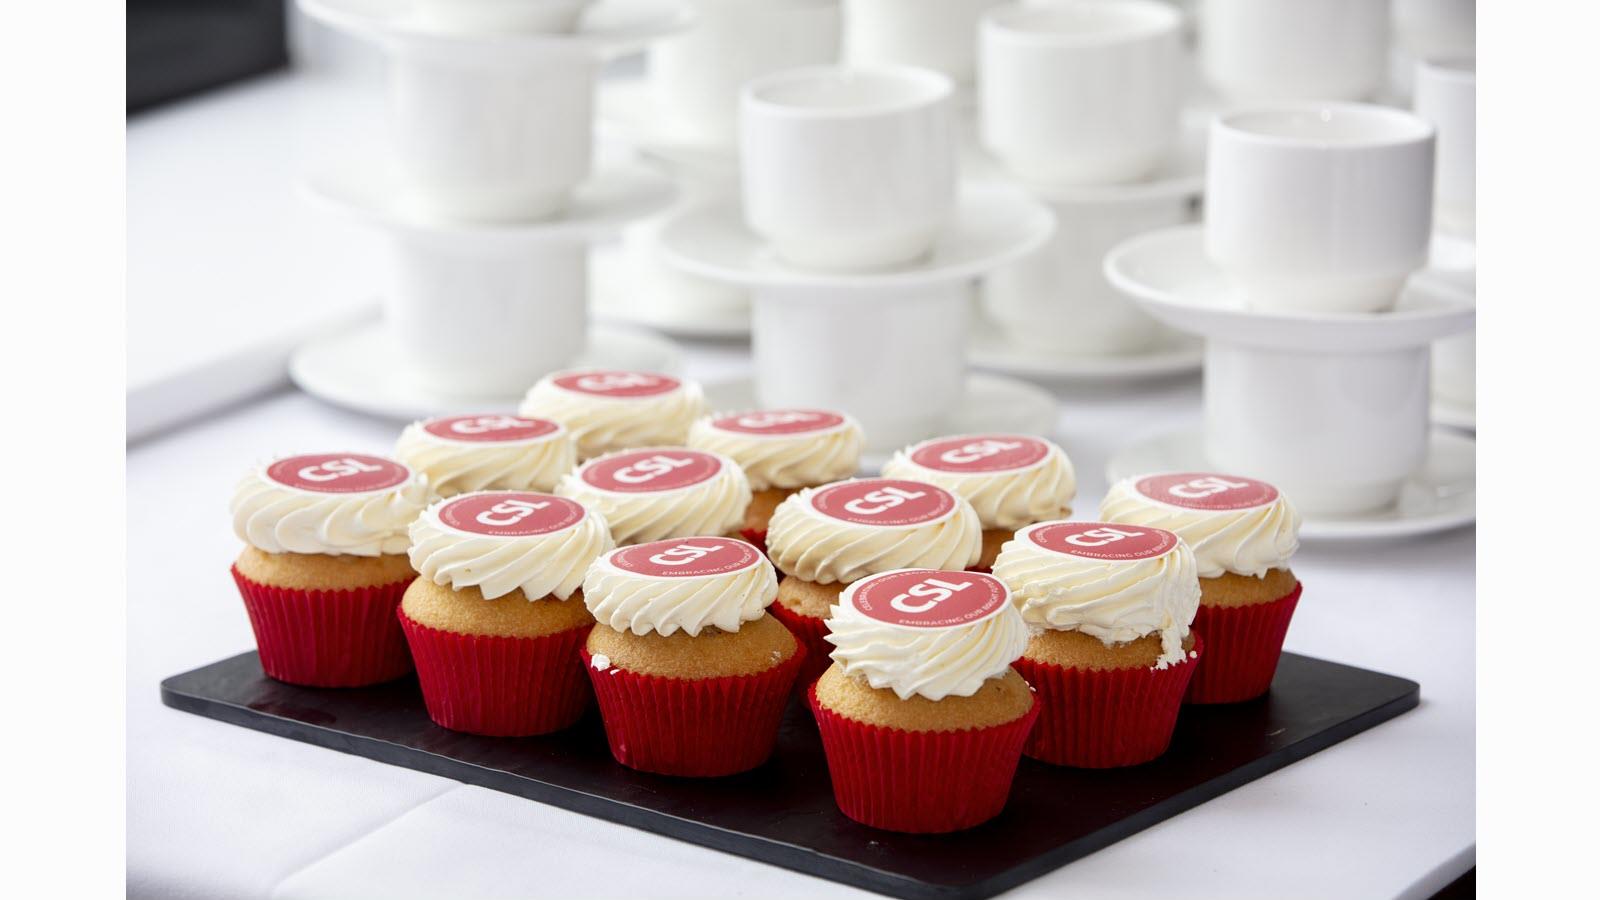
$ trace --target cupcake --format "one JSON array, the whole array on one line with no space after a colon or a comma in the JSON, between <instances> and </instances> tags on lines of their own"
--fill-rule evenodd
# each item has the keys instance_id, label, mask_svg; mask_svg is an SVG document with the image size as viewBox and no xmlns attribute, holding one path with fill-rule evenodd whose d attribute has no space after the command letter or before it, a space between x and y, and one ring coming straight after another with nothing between
<instances>
[{"instance_id":1,"label":"cupcake","mask_svg":"<svg viewBox=\"0 0 1600 900\"><path fill-rule=\"evenodd\" d=\"M590 461L562 478L557 493L577 500L605 517L619 546L676 537L737 534L752 495L744 473L735 462L719 454L678 447L655 447L608 454Z\"/></svg>"},{"instance_id":2,"label":"cupcake","mask_svg":"<svg viewBox=\"0 0 1600 900\"><path fill-rule=\"evenodd\" d=\"M1021 527L1037 522L1068 517L1076 491L1075 469L1061 447L1041 438L1015 434L972 434L938 438L910 446L896 453L882 469L884 477L914 479L938 485L966 499L976 511L983 528L983 552L975 568L989 571L1000 549Z\"/></svg>"},{"instance_id":3,"label":"cupcake","mask_svg":"<svg viewBox=\"0 0 1600 900\"><path fill-rule=\"evenodd\" d=\"M553 732L573 724L588 706L589 690L578 651L593 622L580 593L584 573L595 558L615 546L603 518L571 500L543 493L495 491L464 494L435 503L410 525L410 559L419 576L405 592L398 615L413 657L429 716L438 725L453 730L493 736L527 736Z\"/></svg>"},{"instance_id":4,"label":"cupcake","mask_svg":"<svg viewBox=\"0 0 1600 900\"><path fill-rule=\"evenodd\" d=\"M870 575L901 568L966 569L979 559L982 529L970 504L948 491L924 482L888 479L854 479L814 488L806 488L782 502L773 514L767 537L767 552L783 576L772 612L806 644L811 657L804 679L815 679L828 665L824 623L846 585Z\"/></svg>"},{"instance_id":5,"label":"cupcake","mask_svg":"<svg viewBox=\"0 0 1600 900\"><path fill-rule=\"evenodd\" d=\"M1024 742L1038 715L1038 704L1024 679L1011 666L1028 645L1029 631L1002 581L983 573L909 569L873 575L855 582L841 596L827 627L834 661L807 695L820 731L837 804L847 817L875 828L912 833L941 833L973 827L998 815L1005 805Z\"/></svg>"},{"instance_id":6,"label":"cupcake","mask_svg":"<svg viewBox=\"0 0 1600 900\"><path fill-rule=\"evenodd\" d=\"M864 436L858 423L845 414L822 410L784 409L751 411L700 418L689 431L688 447L721 453L741 465L754 492L743 523L744 536L761 547L775 507L801 488L818 486L853 476L859 469Z\"/></svg>"},{"instance_id":7,"label":"cupcake","mask_svg":"<svg viewBox=\"0 0 1600 900\"><path fill-rule=\"evenodd\" d=\"M489 490L550 491L575 464L575 444L564 426L549 420L498 414L480 414L436 418L410 424L401 434L395 450L396 459L426 476L434 496L447 498L458 494Z\"/></svg>"},{"instance_id":8,"label":"cupcake","mask_svg":"<svg viewBox=\"0 0 1600 900\"><path fill-rule=\"evenodd\" d=\"M1008 586L1023 619L1035 633L1015 666L1037 693L1042 711L1023 752L1046 763L1091 768L1133 765L1159 757L1169 745L1186 689L1197 666L1202 644L1189 631L1201 598L1194 553L1173 533L1159 528L1087 522L1054 521L1026 526L1000 551L993 574Z\"/></svg>"},{"instance_id":9,"label":"cupcake","mask_svg":"<svg viewBox=\"0 0 1600 900\"><path fill-rule=\"evenodd\" d=\"M559 422L571 432L580 461L618 450L659 445L682 445L693 422L705 412L705 402L699 384L656 373L609 370L577 370L554 373L538 381L527 393L519 409L520 415L544 418Z\"/></svg>"},{"instance_id":10,"label":"cupcake","mask_svg":"<svg viewBox=\"0 0 1600 900\"><path fill-rule=\"evenodd\" d=\"M1200 580L1200 607L1192 626L1206 641L1205 655L1194 674L1185 701L1193 703L1224 703L1250 700L1268 692L1302 586L1287 566L1298 546L1299 514L1274 486L1250 478L1211 473L1171 473L1128 478L1112 486L1099 511L1107 522L1154 526L1175 532L1193 550Z\"/></svg>"},{"instance_id":11,"label":"cupcake","mask_svg":"<svg viewBox=\"0 0 1600 900\"><path fill-rule=\"evenodd\" d=\"M597 622L582 651L614 759L627 767L660 774L701 777L730 775L760 766L771 754L785 707L804 658L805 648L765 610L776 594L776 577L770 563L754 546L733 537L699 536L652 542L618 549L596 560L584 577L584 600Z\"/></svg>"},{"instance_id":12,"label":"cupcake","mask_svg":"<svg viewBox=\"0 0 1600 900\"><path fill-rule=\"evenodd\" d=\"M406 555L408 525L424 508L429 494L425 479L393 460L359 453L301 455L278 459L249 473L238 483L230 506L235 534L247 545L231 568L256 637L262 669L276 680L313 687L355 687L397 679L411 670L411 661L394 612L415 574Z\"/></svg>"}]
</instances>

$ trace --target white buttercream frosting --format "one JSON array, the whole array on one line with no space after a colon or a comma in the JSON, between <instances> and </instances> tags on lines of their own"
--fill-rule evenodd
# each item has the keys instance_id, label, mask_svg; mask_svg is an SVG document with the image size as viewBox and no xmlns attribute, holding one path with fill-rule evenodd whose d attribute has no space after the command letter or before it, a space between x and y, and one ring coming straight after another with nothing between
<instances>
[{"instance_id":1,"label":"white buttercream frosting","mask_svg":"<svg viewBox=\"0 0 1600 900\"><path fill-rule=\"evenodd\" d=\"M599 465L615 454L608 454L592 460L562 478L555 493L576 500L604 517L619 545L635 544L671 537L726 534L738 531L753 495L743 471L731 459L715 454L723 465L709 479L686 487L663 491L625 492L602 489L584 480L583 473L588 467Z\"/></svg>"},{"instance_id":2,"label":"white buttercream frosting","mask_svg":"<svg viewBox=\"0 0 1600 900\"><path fill-rule=\"evenodd\" d=\"M549 491L576 465L576 447L570 433L560 425L554 433L530 440L501 442L452 440L427 430L425 422L415 422L405 428L397 441L395 456L401 462L426 475L435 497L444 497L492 489Z\"/></svg>"},{"instance_id":3,"label":"white buttercream frosting","mask_svg":"<svg viewBox=\"0 0 1600 900\"><path fill-rule=\"evenodd\" d=\"M788 489L819 485L853 476L859 469L864 437L861 427L853 418L841 415L843 422L822 430L794 433L758 434L717 426L723 416L705 416L696 421L689 433L687 446L720 453L733 459L744 469L753 490Z\"/></svg>"},{"instance_id":4,"label":"white buttercream frosting","mask_svg":"<svg viewBox=\"0 0 1600 900\"><path fill-rule=\"evenodd\" d=\"M738 630L743 623L761 618L777 593L777 579L772 565L753 546L727 538L698 537L682 539L681 544L702 545L737 543L749 548L751 563L731 571L687 577L658 577L624 569L612 561L618 552L646 550L641 546L620 549L596 559L583 579L584 601L596 620L616 630L642 635L653 632L666 636L681 630L694 637L710 627L730 632ZM647 546L654 547L681 543L675 539Z\"/></svg>"},{"instance_id":5,"label":"white buttercream frosting","mask_svg":"<svg viewBox=\"0 0 1600 900\"><path fill-rule=\"evenodd\" d=\"M671 390L646 396L604 396L565 389L556 383L559 378L571 376L573 372L557 372L540 380L526 394L518 410L522 415L539 417L562 423L571 432L580 459L589 459L615 450L658 445L682 445L694 421L707 411L703 391L698 383L681 378Z\"/></svg>"},{"instance_id":6,"label":"white buttercream frosting","mask_svg":"<svg viewBox=\"0 0 1600 900\"><path fill-rule=\"evenodd\" d=\"M949 696L966 697L975 694L986 680L1004 675L1011 663L1023 654L1032 635L1014 604L1007 602L993 614L970 624L938 628L908 627L891 624L866 615L852 604L849 593L872 580L867 578L848 587L828 618L826 640L835 645L830 657L840 665L845 675L863 677L872 688L892 690L902 701L915 695L937 701Z\"/></svg>"},{"instance_id":7,"label":"white buttercream frosting","mask_svg":"<svg viewBox=\"0 0 1600 900\"><path fill-rule=\"evenodd\" d=\"M1285 568L1299 546L1298 537L1302 517L1281 492L1270 502L1250 508L1229 510L1211 510L1183 507L1155 500L1139 492L1135 486L1143 476L1135 476L1113 484L1100 506L1100 518L1106 521L1155 526L1176 533L1193 551L1200 578L1214 578L1229 572L1258 577L1275 568Z\"/></svg>"},{"instance_id":8,"label":"white buttercream frosting","mask_svg":"<svg viewBox=\"0 0 1600 900\"><path fill-rule=\"evenodd\" d=\"M237 483L230 505L234 532L240 539L263 552L365 556L405 553L409 545L407 527L427 505L430 492L425 478L412 470L401 484L379 490L336 493L292 488L266 476L270 463L252 470Z\"/></svg>"},{"instance_id":9,"label":"white buttercream frosting","mask_svg":"<svg viewBox=\"0 0 1600 900\"><path fill-rule=\"evenodd\" d=\"M994 471L960 472L943 470L921 465L912 458L918 450L932 442L916 444L896 452L882 469L883 476L924 481L938 485L961 496L971 503L985 529L1014 530L1035 522L1059 518L1069 513L1077 488L1074 467L1063 450L1053 442L1031 437L1046 445L1049 450L1042 459L1024 467ZM939 438L935 441L947 441L951 438Z\"/></svg>"},{"instance_id":10,"label":"white buttercream frosting","mask_svg":"<svg viewBox=\"0 0 1600 900\"><path fill-rule=\"evenodd\" d=\"M768 554L779 570L803 580L818 583L850 583L871 574L906 568L964 569L980 560L982 545L982 527L972 506L958 496L950 513L932 522L905 526L858 524L824 514L812 504L812 497L829 486L803 489L778 505L770 521L767 539Z\"/></svg>"},{"instance_id":11,"label":"white buttercream frosting","mask_svg":"<svg viewBox=\"0 0 1600 900\"><path fill-rule=\"evenodd\" d=\"M1024 620L1031 626L1064 631L1080 631L1113 645L1160 633L1163 652L1155 667L1162 668L1184 660L1183 642L1199 607L1200 593L1197 566L1191 549L1179 539L1160 555L1137 559L1097 559L1049 550L1029 538L1033 531L1056 523L1029 525L1004 545L993 567L993 574L1007 585Z\"/></svg>"},{"instance_id":12,"label":"white buttercream frosting","mask_svg":"<svg viewBox=\"0 0 1600 900\"><path fill-rule=\"evenodd\" d=\"M536 600L552 596L565 601L582 585L585 572L596 558L616 546L603 517L590 509L572 525L561 530L535 535L494 535L469 532L452 527L440 520L440 510L450 500L440 500L431 506L410 525L410 560L421 578L457 589L476 586L487 600L502 597L520 589L526 600Z\"/></svg>"}]
</instances>

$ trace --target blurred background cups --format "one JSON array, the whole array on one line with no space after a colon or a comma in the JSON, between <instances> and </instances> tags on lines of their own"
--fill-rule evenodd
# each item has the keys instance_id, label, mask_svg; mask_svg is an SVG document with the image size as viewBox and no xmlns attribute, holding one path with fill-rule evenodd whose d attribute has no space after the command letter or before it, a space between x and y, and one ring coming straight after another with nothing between
<instances>
[{"instance_id":1,"label":"blurred background cups","mask_svg":"<svg viewBox=\"0 0 1600 900\"><path fill-rule=\"evenodd\" d=\"M413 0L419 22L444 31L467 33L520 32L571 32L591 0Z\"/></svg>"},{"instance_id":2,"label":"blurred background cups","mask_svg":"<svg viewBox=\"0 0 1600 900\"><path fill-rule=\"evenodd\" d=\"M1170 5L1152 0L1088 1L1028 7L1009 5L990 10L981 21L979 43L980 136L984 146L1021 179L1047 185L1074 185L1131 182L1147 175L1171 154L1178 135L1181 98L1181 14Z\"/></svg>"},{"instance_id":3,"label":"blurred background cups","mask_svg":"<svg viewBox=\"0 0 1600 900\"><path fill-rule=\"evenodd\" d=\"M1468 237L1475 235L1475 156L1476 120L1475 61L1468 59L1420 62L1417 67L1414 83L1414 108L1419 115L1433 123L1437 130L1437 149L1435 179L1435 203L1436 227L1443 232Z\"/></svg>"},{"instance_id":4,"label":"blurred background cups","mask_svg":"<svg viewBox=\"0 0 1600 900\"><path fill-rule=\"evenodd\" d=\"M979 19L987 9L999 5L1005 0L844 0L844 50L846 62L865 65L894 64L911 65L935 70L947 75L958 85L970 85L974 77L974 36Z\"/></svg>"},{"instance_id":5,"label":"blurred background cups","mask_svg":"<svg viewBox=\"0 0 1600 900\"><path fill-rule=\"evenodd\" d=\"M840 12L837 0L692 0L697 16L694 28L652 44L648 57L649 83L663 137L692 144L733 146L737 139L737 112L740 87L748 80L771 72L807 65L831 63L838 59L840 40Z\"/></svg>"},{"instance_id":6,"label":"blurred background cups","mask_svg":"<svg viewBox=\"0 0 1600 900\"><path fill-rule=\"evenodd\" d=\"M1099 356L1137 353L1156 345L1163 332L1156 322L1107 282L1102 265L1105 254L1125 239L1144 232L1189 221L1189 196L1167 196L1090 202L1045 201L1055 213L1057 226L1054 236L1042 249L1015 264L995 270L983 281L980 301L984 312L1015 345L1074 356Z\"/></svg>"},{"instance_id":7,"label":"blurred background cups","mask_svg":"<svg viewBox=\"0 0 1600 900\"><path fill-rule=\"evenodd\" d=\"M1425 263L1431 229L1434 129L1426 120L1403 110L1360 104L1284 104L1221 114L1211 124L1205 197L1205 250L1254 309L1299 312L1374 312L1392 307L1407 276Z\"/></svg>"},{"instance_id":8,"label":"blurred background cups","mask_svg":"<svg viewBox=\"0 0 1600 900\"><path fill-rule=\"evenodd\" d=\"M534 52L516 48L427 43L396 54L390 70L391 110L400 166L409 183L404 205L413 214L442 219L476 222L532 221L561 213L572 189L589 176L591 164L591 120L596 61L583 47L551 47Z\"/></svg>"},{"instance_id":9,"label":"blurred background cups","mask_svg":"<svg viewBox=\"0 0 1600 900\"><path fill-rule=\"evenodd\" d=\"M1199 42L1201 67L1208 82L1223 98L1236 103L1287 100L1360 100L1372 97L1385 82L1389 57L1390 0L1207 0L1199 5Z\"/></svg>"},{"instance_id":10,"label":"blurred background cups","mask_svg":"<svg viewBox=\"0 0 1600 900\"><path fill-rule=\"evenodd\" d=\"M950 79L933 71L901 66L823 66L788 70L753 80L742 91L740 114L743 202L747 226L771 243L779 256L797 266L838 271L864 271L906 264L925 255L953 209L957 170L957 148L953 130Z\"/></svg>"}]
</instances>

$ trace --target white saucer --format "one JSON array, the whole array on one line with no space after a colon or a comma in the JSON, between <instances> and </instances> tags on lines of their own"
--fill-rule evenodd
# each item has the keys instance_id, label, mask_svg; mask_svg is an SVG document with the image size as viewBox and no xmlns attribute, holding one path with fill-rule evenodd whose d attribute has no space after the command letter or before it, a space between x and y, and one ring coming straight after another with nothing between
<instances>
[{"instance_id":1,"label":"white saucer","mask_svg":"<svg viewBox=\"0 0 1600 900\"><path fill-rule=\"evenodd\" d=\"M659 105L653 101L649 80L645 78L602 80L596 88L596 119L600 131L635 147L644 156L682 169L691 174L718 180L737 180L739 167L737 146L695 142L673 135L662 120Z\"/></svg>"},{"instance_id":2,"label":"white saucer","mask_svg":"<svg viewBox=\"0 0 1600 900\"><path fill-rule=\"evenodd\" d=\"M419 216L397 200L403 195L401 177L392 164L368 162L364 165L350 163L309 177L302 187L310 198L336 213L362 223L412 235L441 240L459 240L482 248L500 242L515 244L549 241L584 242L615 235L631 222L666 208L677 195L671 179L641 167L620 165L603 168L575 189L567 209L560 216L525 222L465 223Z\"/></svg>"},{"instance_id":3,"label":"white saucer","mask_svg":"<svg viewBox=\"0 0 1600 900\"><path fill-rule=\"evenodd\" d=\"M1476 432L1476 413L1474 407L1462 405L1448 400L1436 398L1431 405L1430 417L1432 422L1439 425L1466 431Z\"/></svg>"},{"instance_id":4,"label":"white saucer","mask_svg":"<svg viewBox=\"0 0 1600 900\"><path fill-rule=\"evenodd\" d=\"M446 31L419 20L411 0L297 0L304 14L350 35L399 47L413 46L476 55L499 52L522 54L561 47L588 47L610 56L637 51L651 40L690 27L695 17L687 6L667 0L602 0L586 10L573 32L513 32L487 33Z\"/></svg>"},{"instance_id":5,"label":"white saucer","mask_svg":"<svg viewBox=\"0 0 1600 900\"><path fill-rule=\"evenodd\" d=\"M805 288L913 288L968 279L1027 255L1048 240L1054 229L1054 216L1047 208L1015 189L995 187L963 187L954 216L926 257L905 267L890 270L842 273L797 268L780 261L765 240L748 229L738 205L722 204L690 209L665 223L658 234L662 259L688 272L719 281L760 287Z\"/></svg>"},{"instance_id":6,"label":"white saucer","mask_svg":"<svg viewBox=\"0 0 1600 900\"><path fill-rule=\"evenodd\" d=\"M1226 278L1204 252L1203 225L1186 225L1149 232L1121 244L1106 256L1105 272L1109 281L1157 319L1182 331L1235 344L1324 352L1372 352L1416 346L1472 328L1476 312L1449 280L1425 271L1413 277L1400 307L1390 312L1351 314L1272 312L1247 309Z\"/></svg>"},{"instance_id":7,"label":"white saucer","mask_svg":"<svg viewBox=\"0 0 1600 900\"><path fill-rule=\"evenodd\" d=\"M619 246L607 245L594 247L590 256L589 302L591 315L596 318L645 327L678 338L721 340L749 339L751 332L751 312L748 305L732 309L692 309L676 305L670 296L655 295L639 289L633 276L628 255Z\"/></svg>"},{"instance_id":8,"label":"white saucer","mask_svg":"<svg viewBox=\"0 0 1600 900\"><path fill-rule=\"evenodd\" d=\"M1055 434L1059 418L1059 407L1055 397L1041 388L1012 378L984 373L969 373L966 378L964 396L959 407L950 411L948 420L939 432L949 434L991 431L1021 432L1049 437ZM753 408L759 405L753 380L745 378L705 385L705 394L713 410L724 411ZM898 447L873 447L867 434L868 445L862 459L863 470L877 472Z\"/></svg>"},{"instance_id":9,"label":"white saucer","mask_svg":"<svg viewBox=\"0 0 1600 900\"><path fill-rule=\"evenodd\" d=\"M1469 525L1475 521L1476 446L1474 438L1449 429L1435 427L1430 434L1425 464L1405 484L1398 502L1389 509L1349 517L1331 518L1304 515L1300 536L1307 541L1329 541L1392 538L1433 533ZM1213 469L1204 456L1202 432L1197 428L1170 434L1118 451L1106 466L1109 481L1149 472Z\"/></svg>"},{"instance_id":10,"label":"white saucer","mask_svg":"<svg viewBox=\"0 0 1600 900\"><path fill-rule=\"evenodd\" d=\"M1081 381L1141 380L1199 372L1203 359L1203 346L1198 342L1180 335L1165 336L1160 342L1147 350L1123 355L1078 356L1022 346L1009 341L996 325L975 311L973 333L967 348L968 361L973 367L1030 378Z\"/></svg>"},{"instance_id":11,"label":"white saucer","mask_svg":"<svg viewBox=\"0 0 1600 900\"><path fill-rule=\"evenodd\" d=\"M514 411L522 395L493 397L455 396L418 389L405 371L397 371L397 361L404 358L381 322L369 322L340 334L308 343L293 354L288 365L292 381L304 391L328 403L396 421L409 421L460 410ZM682 355L671 341L649 334L595 324L590 326L588 347L573 365L669 372L681 370Z\"/></svg>"}]
</instances>

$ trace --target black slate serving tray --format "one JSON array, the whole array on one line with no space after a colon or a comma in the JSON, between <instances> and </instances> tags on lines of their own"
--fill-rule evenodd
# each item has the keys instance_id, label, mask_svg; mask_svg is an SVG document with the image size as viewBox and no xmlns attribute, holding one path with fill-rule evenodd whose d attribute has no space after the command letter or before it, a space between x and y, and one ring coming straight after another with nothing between
<instances>
[{"instance_id":1,"label":"black slate serving tray","mask_svg":"<svg viewBox=\"0 0 1600 900\"><path fill-rule=\"evenodd\" d=\"M1117 771L1064 770L1023 759L1005 813L977 829L947 836L910 836L877 831L854 823L837 813L817 732L803 703L791 704L773 760L756 771L714 781L678 779L633 772L612 762L595 712L567 732L542 738L498 739L452 733L430 723L413 678L367 689L329 690L298 688L266 679L252 651L168 679L161 684L162 701L170 707L276 735L497 790L887 895L905 898L986 898L1032 879L1412 709L1420 702L1416 682L1295 654L1284 654L1268 697L1232 707L1184 707L1171 748L1156 762Z\"/></svg>"}]
</instances>

